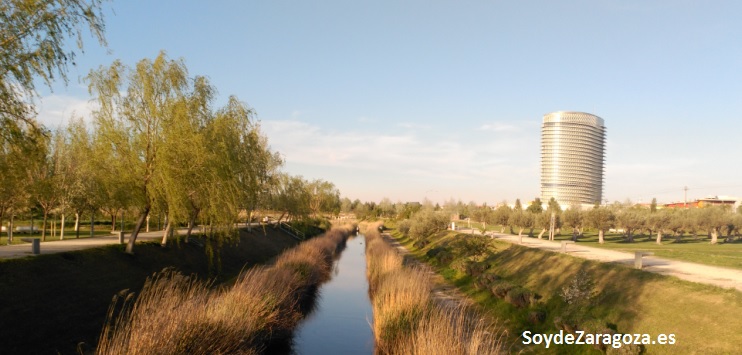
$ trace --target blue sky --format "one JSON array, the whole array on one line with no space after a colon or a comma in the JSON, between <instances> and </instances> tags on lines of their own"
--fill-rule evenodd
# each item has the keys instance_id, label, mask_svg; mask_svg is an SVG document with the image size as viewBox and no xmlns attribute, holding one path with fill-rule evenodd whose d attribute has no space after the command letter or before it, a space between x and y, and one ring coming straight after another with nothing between
<instances>
[{"instance_id":1,"label":"blue sky","mask_svg":"<svg viewBox=\"0 0 742 355\"><path fill-rule=\"evenodd\" d=\"M219 92L218 105L234 94L254 108L273 148L285 155L287 172L334 182L344 196L366 200L419 201L426 197L439 203L449 199L493 203L518 198L530 200L540 194L540 127L543 114L563 110L590 112L604 118L608 130L604 198L615 201L683 200L683 186L689 186L688 198L716 195L742 196L741 140L742 124L742 25L738 20L742 5L734 1L380 1L276 1L115 1L106 5L108 49L99 48L90 40L71 72L71 84L42 94L40 120L53 128L64 123L73 111L86 116L89 97L84 84L77 81L92 69L119 59L131 65L164 49L171 58L184 58L191 74L208 76Z\"/></svg>"}]
</instances>

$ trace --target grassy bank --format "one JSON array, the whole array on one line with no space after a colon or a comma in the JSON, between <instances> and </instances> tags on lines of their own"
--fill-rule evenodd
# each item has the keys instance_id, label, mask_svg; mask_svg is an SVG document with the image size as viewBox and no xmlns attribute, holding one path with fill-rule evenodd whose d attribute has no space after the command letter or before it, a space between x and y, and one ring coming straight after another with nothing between
<instances>
[{"instance_id":1,"label":"grassy bank","mask_svg":"<svg viewBox=\"0 0 742 355\"><path fill-rule=\"evenodd\" d=\"M221 261L221 268L211 267L209 257L202 246L194 244L173 244L168 248L161 248L158 243L140 243L134 256L123 253L123 246L112 246L87 250L0 261L0 353L9 354L37 353L41 354L76 353L78 343L96 344L102 328L112 296L125 288L135 292L141 289L147 277L167 267L173 267L185 275L194 274L204 278L215 277L215 283L233 279L243 268L267 262L286 249L296 245L297 241L284 233L267 228L267 236L261 230L241 231L238 243L214 247Z\"/></svg>"},{"instance_id":2,"label":"grassy bank","mask_svg":"<svg viewBox=\"0 0 742 355\"><path fill-rule=\"evenodd\" d=\"M421 241L412 241L395 232L394 237L408 248L415 257L436 267L438 271L492 314L508 319L507 327L516 337L526 330L536 333L572 332L578 329L595 333L646 333L654 337L660 334L674 334L677 341L674 345L649 344L640 346L622 347L623 351L645 351L649 353L734 353L742 337L739 331L742 327L742 296L739 292L683 281L673 278L644 272L619 265L594 262L558 253L524 247L444 230ZM598 353L615 349L588 345L574 345L552 346L546 351L542 345L529 347L536 352Z\"/></svg>"},{"instance_id":3,"label":"grassy bank","mask_svg":"<svg viewBox=\"0 0 742 355\"><path fill-rule=\"evenodd\" d=\"M288 340L294 328L314 298L317 286L329 279L334 257L344 248L350 229L334 229L322 235L307 241L281 254L273 265L249 269L238 277L234 284L223 288L212 288L210 283L170 271L165 271L150 278L135 301L126 293L113 301L109 321L100 338L97 354L225 354L229 353L256 354L262 353L273 343Z\"/></svg>"},{"instance_id":4,"label":"grassy bank","mask_svg":"<svg viewBox=\"0 0 742 355\"><path fill-rule=\"evenodd\" d=\"M381 237L375 228L369 228L364 232L366 237L367 273L374 314L373 328L376 342L376 352L380 354L493 354L504 353L496 327L474 311L460 306L447 305L435 301L431 294L431 280L428 272L418 267L404 265L403 258L387 243Z\"/></svg>"}]
</instances>

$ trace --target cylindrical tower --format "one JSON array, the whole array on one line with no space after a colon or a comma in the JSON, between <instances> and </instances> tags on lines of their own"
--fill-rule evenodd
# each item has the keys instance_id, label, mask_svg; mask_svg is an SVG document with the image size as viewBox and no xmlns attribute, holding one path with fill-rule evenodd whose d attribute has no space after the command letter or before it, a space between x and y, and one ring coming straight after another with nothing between
<instances>
[{"instance_id":1,"label":"cylindrical tower","mask_svg":"<svg viewBox=\"0 0 742 355\"><path fill-rule=\"evenodd\" d=\"M542 144L541 161L542 165L541 186L541 197L543 202L547 202L553 197L564 208L572 204L594 204L602 200L602 188L603 184L605 129L603 118L587 113L559 111L544 115L542 129Z\"/></svg>"}]
</instances>

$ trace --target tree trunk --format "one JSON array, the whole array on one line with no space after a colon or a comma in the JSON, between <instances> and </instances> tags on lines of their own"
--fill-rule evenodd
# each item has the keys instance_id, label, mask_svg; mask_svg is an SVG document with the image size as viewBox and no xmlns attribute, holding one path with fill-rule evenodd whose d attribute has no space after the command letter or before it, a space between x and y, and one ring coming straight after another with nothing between
<instances>
[{"instance_id":1,"label":"tree trunk","mask_svg":"<svg viewBox=\"0 0 742 355\"><path fill-rule=\"evenodd\" d=\"M627 236L628 242L633 243L633 231L631 229L627 229Z\"/></svg>"},{"instance_id":2,"label":"tree trunk","mask_svg":"<svg viewBox=\"0 0 742 355\"><path fill-rule=\"evenodd\" d=\"M663 244L662 243L662 235L663 237L662 231L663 230L659 229L657 231L657 236L656 243L659 245Z\"/></svg>"},{"instance_id":3,"label":"tree trunk","mask_svg":"<svg viewBox=\"0 0 742 355\"><path fill-rule=\"evenodd\" d=\"M13 237L14 219L14 213L11 213L8 232L8 244L9 244L13 241Z\"/></svg>"},{"instance_id":4,"label":"tree trunk","mask_svg":"<svg viewBox=\"0 0 742 355\"><path fill-rule=\"evenodd\" d=\"M91 238L94 237L94 225L95 209L91 210L91 217L90 232L90 236Z\"/></svg>"},{"instance_id":5,"label":"tree trunk","mask_svg":"<svg viewBox=\"0 0 742 355\"><path fill-rule=\"evenodd\" d=\"M718 238L718 230L717 228L713 228L711 231L711 244L717 244Z\"/></svg>"},{"instance_id":6,"label":"tree trunk","mask_svg":"<svg viewBox=\"0 0 742 355\"><path fill-rule=\"evenodd\" d=\"M542 239L543 234L548 230L544 228L545 229L542 229L538 236L538 239Z\"/></svg>"},{"instance_id":7,"label":"tree trunk","mask_svg":"<svg viewBox=\"0 0 742 355\"><path fill-rule=\"evenodd\" d=\"M172 226L172 221L169 217L165 228L162 239L161 244L162 247L166 247L167 243L168 236L169 236L173 227Z\"/></svg>"},{"instance_id":8,"label":"tree trunk","mask_svg":"<svg viewBox=\"0 0 742 355\"><path fill-rule=\"evenodd\" d=\"M76 238L79 238L80 228L80 214L81 213L77 212L75 214L75 230Z\"/></svg>"},{"instance_id":9,"label":"tree trunk","mask_svg":"<svg viewBox=\"0 0 742 355\"><path fill-rule=\"evenodd\" d=\"M518 236L521 237L522 235L522 231L525 229L523 228L519 228Z\"/></svg>"},{"instance_id":10,"label":"tree trunk","mask_svg":"<svg viewBox=\"0 0 742 355\"><path fill-rule=\"evenodd\" d=\"M533 236L533 232L534 228L530 228L529 233L528 237L529 236L531 239Z\"/></svg>"},{"instance_id":11,"label":"tree trunk","mask_svg":"<svg viewBox=\"0 0 742 355\"><path fill-rule=\"evenodd\" d=\"M129 238L128 243L126 249L126 253L130 254L134 254L134 246L139 233L151 208L149 204L144 207L144 208L140 215L132 233Z\"/></svg>"},{"instance_id":12,"label":"tree trunk","mask_svg":"<svg viewBox=\"0 0 742 355\"><path fill-rule=\"evenodd\" d=\"M117 211L111 213L111 232L115 232L116 221Z\"/></svg>"},{"instance_id":13,"label":"tree trunk","mask_svg":"<svg viewBox=\"0 0 742 355\"><path fill-rule=\"evenodd\" d=\"M61 216L60 231L60 240L64 240L64 236L65 220L65 216L64 212Z\"/></svg>"},{"instance_id":14,"label":"tree trunk","mask_svg":"<svg viewBox=\"0 0 742 355\"><path fill-rule=\"evenodd\" d=\"M604 231L603 229L599 229L598 237L599 241L598 239L599 244L604 244Z\"/></svg>"},{"instance_id":15,"label":"tree trunk","mask_svg":"<svg viewBox=\"0 0 742 355\"><path fill-rule=\"evenodd\" d=\"M41 236L42 241L46 241L46 230L48 217L48 213L46 209L45 209L43 214L43 218Z\"/></svg>"}]
</instances>

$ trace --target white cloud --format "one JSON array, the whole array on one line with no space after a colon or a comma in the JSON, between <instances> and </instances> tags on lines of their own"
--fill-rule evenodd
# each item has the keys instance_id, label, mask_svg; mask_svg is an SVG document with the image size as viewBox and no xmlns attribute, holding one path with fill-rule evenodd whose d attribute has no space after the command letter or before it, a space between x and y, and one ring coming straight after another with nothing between
<instances>
[{"instance_id":1,"label":"white cloud","mask_svg":"<svg viewBox=\"0 0 742 355\"><path fill-rule=\"evenodd\" d=\"M396 189L402 188L411 195L398 197L408 200L424 194L434 186L444 199L458 192L463 199L482 201L488 197L482 190L492 191L494 186L504 186L514 179L522 181L531 186L526 188L529 195L538 188L535 165L522 162L527 161L537 161L538 143L523 137L509 137L498 139L440 134L438 138L432 138L438 129L432 126L430 130L401 130L390 133L379 133L367 131L331 131L306 122L294 120L263 120L262 126L273 148L282 153L287 163L322 171L322 178L333 182L340 187L347 185L365 186L365 190L375 191L373 186L380 185L377 173L382 172L387 184L391 181ZM346 191L342 193L357 196L368 191ZM507 193L517 193L517 187ZM371 181L371 176L376 176L376 181ZM384 186L377 189L393 188ZM470 190L479 192L465 192Z\"/></svg>"},{"instance_id":2,"label":"white cloud","mask_svg":"<svg viewBox=\"0 0 742 355\"><path fill-rule=\"evenodd\" d=\"M38 101L37 108L38 113L37 120L48 128L53 129L65 125L73 115L81 117L86 121L90 122L92 111L97 108L97 104L88 100L78 98L70 96L53 94L41 97Z\"/></svg>"},{"instance_id":3,"label":"white cloud","mask_svg":"<svg viewBox=\"0 0 742 355\"><path fill-rule=\"evenodd\" d=\"M515 125L498 122L484 124L479 127L479 130L483 131L500 132L513 132L518 131L521 129Z\"/></svg>"}]
</instances>

